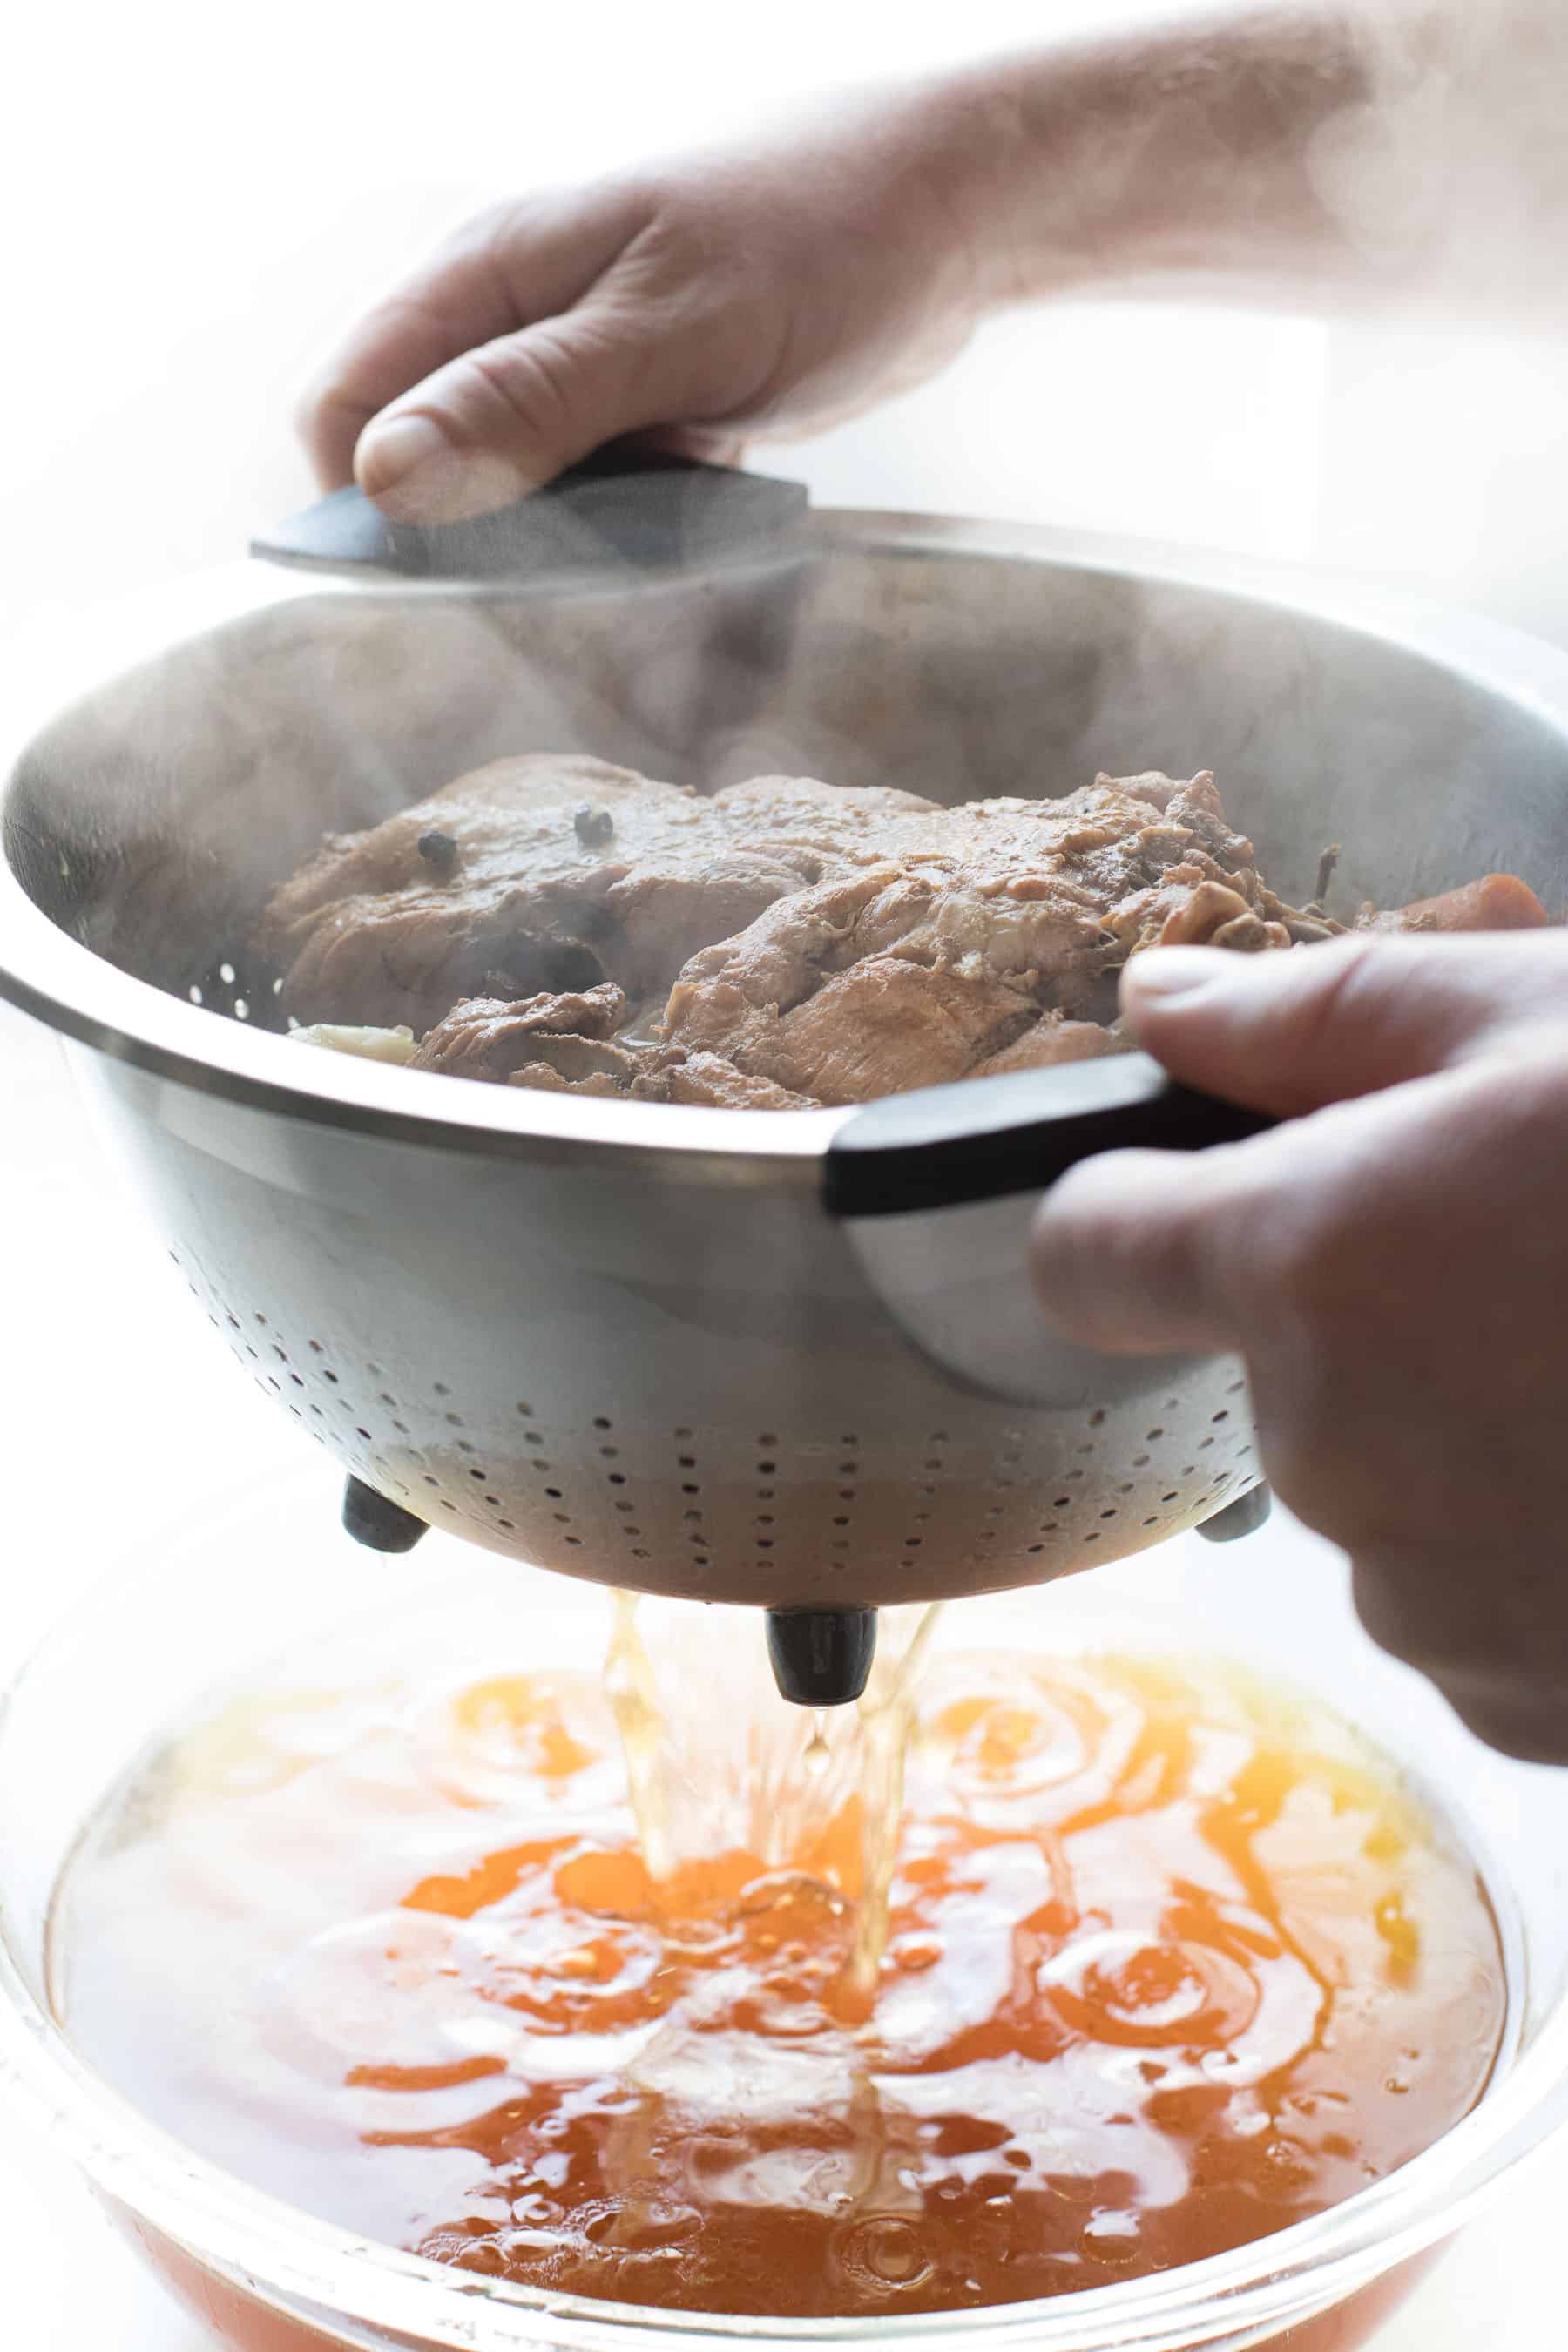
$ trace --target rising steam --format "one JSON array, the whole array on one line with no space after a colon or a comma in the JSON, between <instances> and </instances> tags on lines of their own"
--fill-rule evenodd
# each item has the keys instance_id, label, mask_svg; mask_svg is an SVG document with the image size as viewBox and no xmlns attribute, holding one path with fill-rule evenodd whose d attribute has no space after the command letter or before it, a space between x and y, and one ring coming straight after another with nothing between
<instances>
[{"instance_id":1,"label":"rising steam","mask_svg":"<svg viewBox=\"0 0 1568 2352\"><path fill-rule=\"evenodd\" d=\"M1568 223L1568 143L1563 132L1563 92L1568 75L1568 20L1558 0L1368 0L1342 16L1362 87L1317 126L1309 144L1308 171L1318 197L1376 290L1395 311L1469 313L1523 329L1559 327L1563 320L1562 247Z\"/></svg>"}]
</instances>

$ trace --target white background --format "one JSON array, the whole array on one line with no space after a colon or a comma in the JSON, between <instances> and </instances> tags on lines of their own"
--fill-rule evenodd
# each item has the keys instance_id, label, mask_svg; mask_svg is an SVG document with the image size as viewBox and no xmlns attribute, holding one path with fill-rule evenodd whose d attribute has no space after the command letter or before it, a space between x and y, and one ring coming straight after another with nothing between
<instances>
[{"instance_id":1,"label":"white background","mask_svg":"<svg viewBox=\"0 0 1568 2352\"><path fill-rule=\"evenodd\" d=\"M871 79L1037 36L1042 24L1110 11L1089 1L967 0L963 7L795 0L784 10L453 0L417 11L387 0L273 0L259 9L53 4L6 29L0 176L5 329L0 373L0 693L7 633L97 596L229 557L256 522L303 502L310 487L287 425L296 388L353 311L466 212L501 194L721 134L832 83ZM1568 365L1547 352L1455 335L1417 340L1296 320L1110 306L1033 316L993 328L939 384L788 458L820 499L1037 518L1402 574L1568 639ZM0 1542L0 1664L195 1482L208 1492L294 1459L294 1443L193 1323L124 1216L46 1040L0 1014L0 1225L6 1250L0 1391L8 1522ZM17 2123L0 2115L0 2340L40 2352L192 2352L199 2335L164 2305ZM1553 2229L1563 2184L1551 2169L1472 2235L1384 2340L1388 2350L1518 2352L1555 2337Z\"/></svg>"}]
</instances>

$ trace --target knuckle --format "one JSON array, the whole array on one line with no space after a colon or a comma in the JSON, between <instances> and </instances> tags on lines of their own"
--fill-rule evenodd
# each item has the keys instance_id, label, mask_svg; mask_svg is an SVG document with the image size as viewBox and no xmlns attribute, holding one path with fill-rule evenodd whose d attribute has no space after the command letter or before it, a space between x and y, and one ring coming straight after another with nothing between
<instances>
[{"instance_id":1,"label":"knuckle","mask_svg":"<svg viewBox=\"0 0 1568 2352\"><path fill-rule=\"evenodd\" d=\"M291 414L291 422L296 435L309 444L314 442L323 423L330 421L342 405L342 392L335 383L317 380L296 396Z\"/></svg>"},{"instance_id":2,"label":"knuckle","mask_svg":"<svg viewBox=\"0 0 1568 2352\"><path fill-rule=\"evenodd\" d=\"M1298 1324L1315 1322L1324 1315L1332 1286L1335 1263L1347 1239L1341 1223L1313 1204L1290 1202L1287 1212L1259 1222L1267 1230L1254 1233L1249 1256L1256 1273L1248 1291L1291 1316ZM1246 1244L1245 1228L1237 1240Z\"/></svg>"},{"instance_id":3,"label":"knuckle","mask_svg":"<svg viewBox=\"0 0 1568 2352\"><path fill-rule=\"evenodd\" d=\"M1498 1122L1494 1136L1526 1160L1539 1153L1561 1171L1568 1153L1568 1022L1535 1020L1498 1042L1506 1048L1486 1076L1487 1115Z\"/></svg>"},{"instance_id":4,"label":"knuckle","mask_svg":"<svg viewBox=\"0 0 1568 2352\"><path fill-rule=\"evenodd\" d=\"M1226 1277L1239 1307L1250 1307L1254 1319L1281 1318L1292 1330L1316 1330L1326 1341L1364 1326L1369 1276L1386 1261L1392 1237L1384 1229L1396 1204L1363 1162L1362 1151L1348 1148L1348 1114L1333 1109L1313 1115L1316 1136L1283 1161L1279 1152L1268 1153L1268 1181L1239 1192L1231 1203L1222 1241Z\"/></svg>"},{"instance_id":5,"label":"knuckle","mask_svg":"<svg viewBox=\"0 0 1568 2352\"><path fill-rule=\"evenodd\" d=\"M1378 1648L1404 1664L1439 1680L1445 1661L1434 1655L1421 1613L1410 1615L1397 1579L1358 1559L1352 1566L1352 1595L1356 1615L1364 1632Z\"/></svg>"},{"instance_id":6,"label":"knuckle","mask_svg":"<svg viewBox=\"0 0 1568 2352\"><path fill-rule=\"evenodd\" d=\"M721 292L742 290L762 258L759 224L747 220L748 234L740 234L736 193L713 177L655 178L647 189L643 221L626 253L630 269L657 288L688 290L698 284Z\"/></svg>"},{"instance_id":7,"label":"knuckle","mask_svg":"<svg viewBox=\"0 0 1568 2352\"><path fill-rule=\"evenodd\" d=\"M458 232L452 246L457 258L471 258L509 286L519 260L527 257L541 242L591 223L614 197L616 187L608 182L596 185L533 189L486 208Z\"/></svg>"},{"instance_id":8,"label":"knuckle","mask_svg":"<svg viewBox=\"0 0 1568 2352\"><path fill-rule=\"evenodd\" d=\"M504 249L508 238L530 209L527 198L493 204L467 217L445 234L430 254L424 275L436 282L477 264L485 268Z\"/></svg>"},{"instance_id":9,"label":"knuckle","mask_svg":"<svg viewBox=\"0 0 1568 2352\"><path fill-rule=\"evenodd\" d=\"M1340 939L1319 950L1316 961L1281 977L1299 978L1303 982L1291 1010L1289 1052L1313 1057L1332 1052L1336 1040L1374 1015L1387 991L1389 977L1388 942L1372 935Z\"/></svg>"},{"instance_id":10,"label":"knuckle","mask_svg":"<svg viewBox=\"0 0 1568 2352\"><path fill-rule=\"evenodd\" d=\"M641 215L647 229L678 232L689 201L693 175L673 163L654 161L601 184L599 192L602 201L622 203Z\"/></svg>"},{"instance_id":11,"label":"knuckle","mask_svg":"<svg viewBox=\"0 0 1568 2352\"><path fill-rule=\"evenodd\" d=\"M312 457L321 457L352 448L374 413L374 405L356 394L349 381L333 375L314 382L296 401L291 420L295 433Z\"/></svg>"},{"instance_id":12,"label":"knuckle","mask_svg":"<svg viewBox=\"0 0 1568 2352\"><path fill-rule=\"evenodd\" d=\"M502 265L510 258L513 247L529 242L540 225L545 201L536 193L531 192L489 205L460 225L448 239L442 252L452 258L466 259L471 256L489 265Z\"/></svg>"},{"instance_id":13,"label":"knuckle","mask_svg":"<svg viewBox=\"0 0 1568 2352\"><path fill-rule=\"evenodd\" d=\"M1157 1154L1126 1150L1104 1154L1069 1169L1047 1192L1039 1215L1042 1226L1052 1234L1063 1250L1111 1265L1124 1262L1132 1252L1148 1250L1156 1229L1148 1213L1163 1164Z\"/></svg>"},{"instance_id":14,"label":"knuckle","mask_svg":"<svg viewBox=\"0 0 1568 2352\"><path fill-rule=\"evenodd\" d=\"M1447 1685L1438 1677L1433 1676L1447 1701L1470 1732L1490 1748L1519 1762L1557 1767L1568 1763L1568 1717L1557 1694L1540 1699L1529 1694L1509 1695L1474 1692L1461 1681Z\"/></svg>"},{"instance_id":15,"label":"knuckle","mask_svg":"<svg viewBox=\"0 0 1568 2352\"><path fill-rule=\"evenodd\" d=\"M1180 1174L1164 1153L1126 1150L1100 1156L1068 1171L1047 1193L1035 1217L1033 1263L1036 1283L1047 1307L1059 1309L1087 1336L1104 1338L1151 1329L1175 1318L1187 1322L1205 1312L1209 1276L1205 1218L1184 1198Z\"/></svg>"},{"instance_id":16,"label":"knuckle","mask_svg":"<svg viewBox=\"0 0 1568 2352\"><path fill-rule=\"evenodd\" d=\"M1562 1704L1563 1668L1562 1629L1534 1622L1528 1631L1519 1616L1517 1591L1478 1591L1471 1556L1458 1560L1438 1547L1407 1548L1394 1555L1353 1561L1352 1597L1362 1626L1380 1649L1426 1677L1471 1731L1487 1745L1520 1760L1555 1764L1568 1763L1568 1712Z\"/></svg>"},{"instance_id":17,"label":"knuckle","mask_svg":"<svg viewBox=\"0 0 1568 2352\"><path fill-rule=\"evenodd\" d=\"M482 347L468 354L463 364L468 382L459 387L459 404L472 414L460 421L471 424L481 436L499 419L510 436L519 436L531 442L551 440L569 424L572 412L573 366L563 339L547 325L531 330L526 339Z\"/></svg>"}]
</instances>

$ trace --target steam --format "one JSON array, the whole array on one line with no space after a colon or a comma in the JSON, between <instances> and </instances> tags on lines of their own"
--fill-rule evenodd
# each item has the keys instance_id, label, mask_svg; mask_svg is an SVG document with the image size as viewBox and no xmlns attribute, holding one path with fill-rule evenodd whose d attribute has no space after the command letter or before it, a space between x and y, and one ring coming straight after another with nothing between
<instances>
[{"instance_id":1,"label":"steam","mask_svg":"<svg viewBox=\"0 0 1568 2352\"><path fill-rule=\"evenodd\" d=\"M1359 94L1335 108L1311 134L1306 162L1310 185L1379 297L1413 318L1436 311L1497 319L1518 330L1563 325L1562 245L1568 224L1568 143L1563 132L1563 91L1568 73L1568 18L1555 0L1366 0L1342 20L1362 87Z\"/></svg>"}]
</instances>

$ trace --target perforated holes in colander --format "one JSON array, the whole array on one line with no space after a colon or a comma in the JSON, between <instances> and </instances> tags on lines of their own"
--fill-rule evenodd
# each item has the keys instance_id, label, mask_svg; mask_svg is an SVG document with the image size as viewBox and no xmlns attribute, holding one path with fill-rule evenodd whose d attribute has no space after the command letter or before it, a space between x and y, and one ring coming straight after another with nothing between
<instances>
[{"instance_id":1,"label":"perforated holes in colander","mask_svg":"<svg viewBox=\"0 0 1568 2352\"><path fill-rule=\"evenodd\" d=\"M844 1480L858 1481L860 1437L858 1432L840 1433L837 1442L840 1455L835 1466L835 1500L837 1507L831 1516L833 1525L843 1532L829 1539L829 1549L837 1554L851 1550L854 1509L858 1498L858 1487L857 1483L844 1484Z\"/></svg>"},{"instance_id":2,"label":"perforated holes in colander","mask_svg":"<svg viewBox=\"0 0 1568 2352\"><path fill-rule=\"evenodd\" d=\"M191 1254L171 1249L168 1255L231 1349L262 1391L277 1398L302 1427L383 1489L413 1502L415 1490L393 1470L373 1426L373 1416L345 1390L345 1376L331 1360L327 1343L313 1334L293 1339L274 1316L261 1309L243 1309L224 1297ZM342 1421L349 1422L356 1444L343 1443ZM338 1423L340 1434L335 1444L328 1433L329 1419Z\"/></svg>"}]
</instances>

